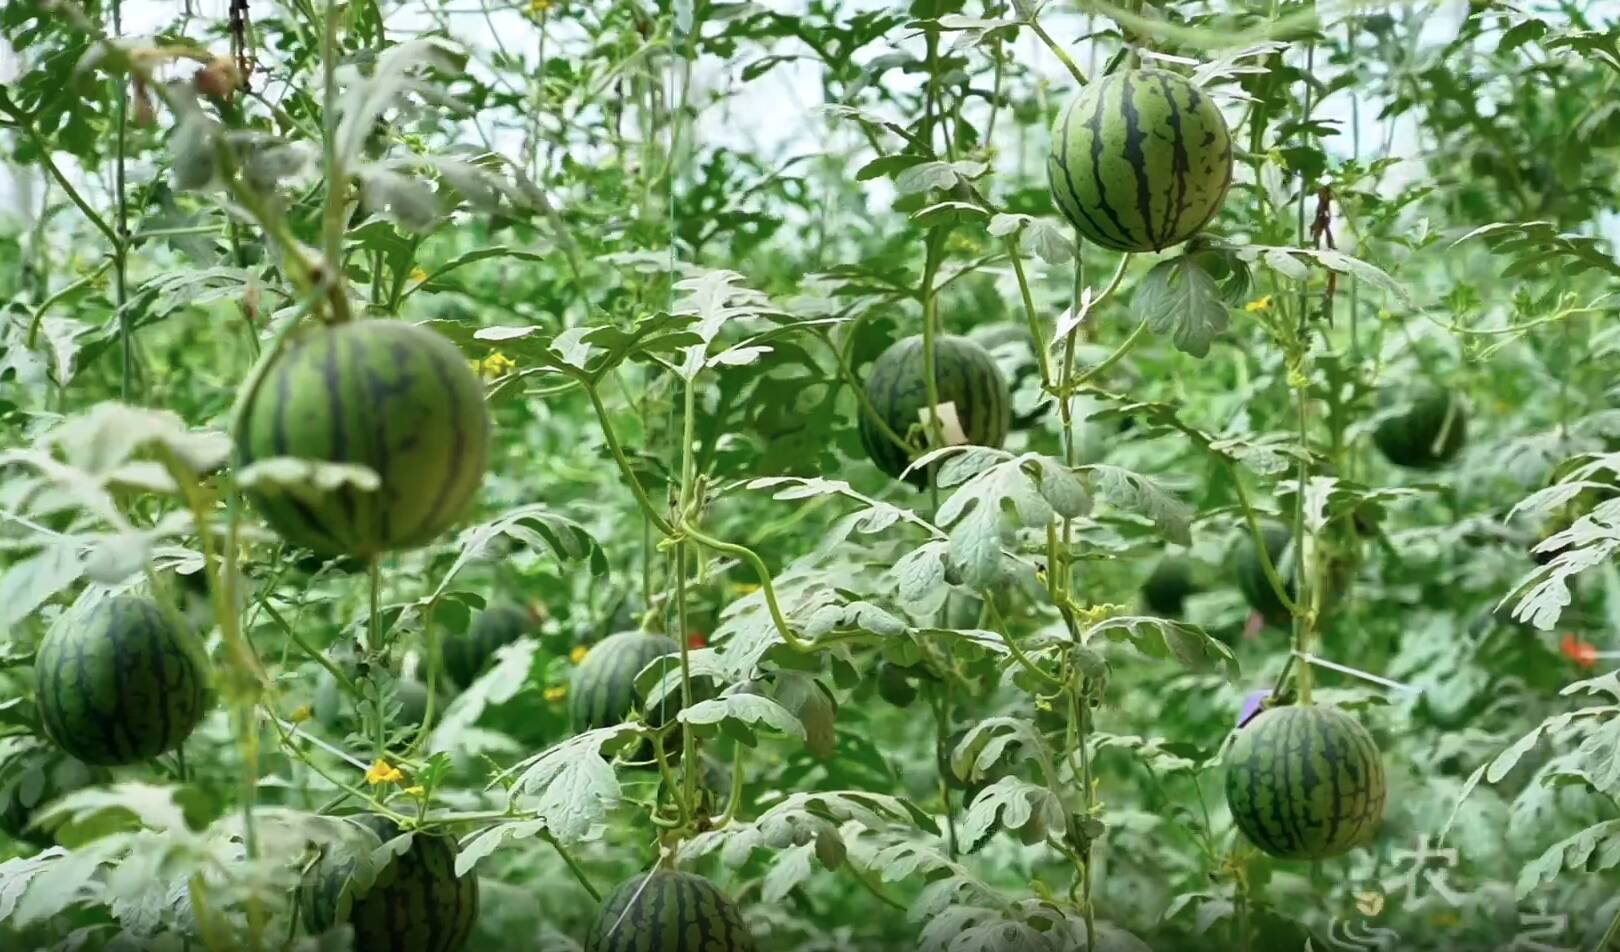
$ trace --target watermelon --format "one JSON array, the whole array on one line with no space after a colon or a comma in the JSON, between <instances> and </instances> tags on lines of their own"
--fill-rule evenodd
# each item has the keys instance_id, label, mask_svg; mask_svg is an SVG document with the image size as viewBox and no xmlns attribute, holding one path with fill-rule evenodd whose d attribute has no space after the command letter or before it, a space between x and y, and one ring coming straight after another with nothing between
<instances>
[{"instance_id":1,"label":"watermelon","mask_svg":"<svg viewBox=\"0 0 1620 952\"><path fill-rule=\"evenodd\" d=\"M1405 399L1387 390L1382 398L1387 408L1401 402L1407 408L1381 421L1373 433L1374 444L1389 461L1399 466L1418 469L1434 469L1453 459L1466 443L1467 418L1463 403L1446 390L1433 386L1422 388Z\"/></svg>"},{"instance_id":2,"label":"watermelon","mask_svg":"<svg viewBox=\"0 0 1620 952\"><path fill-rule=\"evenodd\" d=\"M448 636L443 640L441 657L444 671L451 682L463 688L471 684L489 663L497 648L515 641L530 631L533 624L533 617L527 609L511 604L497 604L487 608L476 617L465 637Z\"/></svg>"},{"instance_id":3,"label":"watermelon","mask_svg":"<svg viewBox=\"0 0 1620 952\"><path fill-rule=\"evenodd\" d=\"M1000 448L1010 427L1010 399L1008 387L993 359L981 346L965 338L943 335L935 341L936 392L943 408L940 415L946 441ZM923 337L916 335L895 342L878 357L864 386L873 409L895 433L919 448L927 445L923 413L928 403ZM885 473L898 479L918 454L896 445L864 411L859 418L860 438L870 458ZM913 470L904 478L919 488L927 487L927 473ZM946 425L954 416L955 426Z\"/></svg>"},{"instance_id":4,"label":"watermelon","mask_svg":"<svg viewBox=\"0 0 1620 952\"><path fill-rule=\"evenodd\" d=\"M52 628L39 646L35 662L39 712L47 735L63 750L91 765L113 766L141 762L179 747L202 719L213 700L208 683L208 663L200 640L151 600L133 595L103 599L83 619L68 619Z\"/></svg>"},{"instance_id":5,"label":"watermelon","mask_svg":"<svg viewBox=\"0 0 1620 952\"><path fill-rule=\"evenodd\" d=\"M0 758L0 832L13 839L41 848L52 846L55 840L51 833L31 825L39 810L63 795L110 781L111 775L106 769L90 765L30 737L18 736L3 739L7 751Z\"/></svg>"},{"instance_id":6,"label":"watermelon","mask_svg":"<svg viewBox=\"0 0 1620 952\"><path fill-rule=\"evenodd\" d=\"M1265 710L1238 731L1225 757L1225 791L1234 822L1244 835L1264 852L1283 859L1321 859L1339 855L1370 839L1381 821L1386 795L1385 774L1379 751L1366 729L1350 715L1332 709L1307 706L1284 706Z\"/></svg>"},{"instance_id":7,"label":"watermelon","mask_svg":"<svg viewBox=\"0 0 1620 952\"><path fill-rule=\"evenodd\" d=\"M471 873L458 877L453 869L458 850L454 838L446 835L417 832L403 855L391 857L369 885L361 889L355 877L355 859L329 849L310 871L300 895L300 907L307 929L320 935L346 920L353 929L353 948L358 952L457 952L465 947L477 917L479 904L478 879ZM399 828L390 820L368 815L360 821L385 842L401 834Z\"/></svg>"},{"instance_id":8,"label":"watermelon","mask_svg":"<svg viewBox=\"0 0 1620 952\"><path fill-rule=\"evenodd\" d=\"M621 723L640 706L642 699L635 690L634 682L637 674L656 659L679 654L680 646L667 636L638 631L626 631L609 636L593 647L573 673L569 692L570 712L575 730L612 726ZM672 668L678 665L678 659L672 657L667 664ZM661 718L649 717L649 723L661 723Z\"/></svg>"},{"instance_id":9,"label":"watermelon","mask_svg":"<svg viewBox=\"0 0 1620 952\"><path fill-rule=\"evenodd\" d=\"M281 456L362 465L375 472L380 482L376 490L362 490L346 483L333 488L294 487L259 490L249 494L259 510L283 539L323 555L365 557L428 543L457 521L480 485L489 461L490 421L482 386L456 347L432 331L399 321L374 319L315 329L291 342L244 401L235 436L239 465Z\"/></svg>"},{"instance_id":10,"label":"watermelon","mask_svg":"<svg viewBox=\"0 0 1620 952\"><path fill-rule=\"evenodd\" d=\"M919 692L911 669L888 661L879 662L877 670L876 689L879 696L891 705L902 708L909 707L917 698Z\"/></svg>"},{"instance_id":11,"label":"watermelon","mask_svg":"<svg viewBox=\"0 0 1620 952\"><path fill-rule=\"evenodd\" d=\"M1142 586L1141 591L1144 604L1149 611L1161 617L1178 618L1182 615L1186 598L1199 590L1194 575L1195 566L1192 560L1183 555L1170 555L1160 560Z\"/></svg>"},{"instance_id":12,"label":"watermelon","mask_svg":"<svg viewBox=\"0 0 1620 952\"><path fill-rule=\"evenodd\" d=\"M1289 621L1290 614L1267 577L1252 535L1243 524L1232 558L1239 590L1250 607L1269 623L1279 625ZM1292 578L1293 566L1291 547L1293 535L1290 529L1278 523L1262 524L1261 531L1270 559L1290 598L1294 596L1297 590Z\"/></svg>"},{"instance_id":13,"label":"watermelon","mask_svg":"<svg viewBox=\"0 0 1620 952\"><path fill-rule=\"evenodd\" d=\"M584 952L752 952L757 947L736 906L712 883L699 875L662 869L624 881L608 896L586 936Z\"/></svg>"},{"instance_id":14,"label":"watermelon","mask_svg":"<svg viewBox=\"0 0 1620 952\"><path fill-rule=\"evenodd\" d=\"M1221 112L1207 94L1181 76L1158 68L1115 72L1086 86L1061 113L1054 126L1047 166L1049 184L1057 206L1083 237L1105 248L1129 252L1159 251L1189 239L1219 212L1233 175L1231 136Z\"/></svg>"}]
</instances>

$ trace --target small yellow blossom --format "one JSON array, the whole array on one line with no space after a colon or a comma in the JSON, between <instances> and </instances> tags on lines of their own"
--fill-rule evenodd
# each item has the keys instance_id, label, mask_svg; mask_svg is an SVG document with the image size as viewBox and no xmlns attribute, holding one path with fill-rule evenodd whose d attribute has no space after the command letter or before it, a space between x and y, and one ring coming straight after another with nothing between
<instances>
[{"instance_id":1,"label":"small yellow blossom","mask_svg":"<svg viewBox=\"0 0 1620 952\"><path fill-rule=\"evenodd\" d=\"M397 783L404 779L404 774L396 767L390 764L386 760L378 758L366 772L365 779L367 784L373 786L388 783Z\"/></svg>"},{"instance_id":2,"label":"small yellow blossom","mask_svg":"<svg viewBox=\"0 0 1620 952\"><path fill-rule=\"evenodd\" d=\"M567 687L558 685L544 689L544 697L546 701L555 703L563 700L567 695Z\"/></svg>"},{"instance_id":3,"label":"small yellow blossom","mask_svg":"<svg viewBox=\"0 0 1620 952\"><path fill-rule=\"evenodd\" d=\"M553 6L555 0L529 0L528 9L531 16L538 17L548 12Z\"/></svg>"},{"instance_id":4,"label":"small yellow blossom","mask_svg":"<svg viewBox=\"0 0 1620 952\"><path fill-rule=\"evenodd\" d=\"M1356 909L1367 917L1374 917L1380 914L1384 907L1384 897L1378 890L1372 890L1365 892L1355 892Z\"/></svg>"},{"instance_id":5,"label":"small yellow blossom","mask_svg":"<svg viewBox=\"0 0 1620 952\"><path fill-rule=\"evenodd\" d=\"M474 365L475 371L483 378L487 380L497 379L509 373L516 368L517 363L496 350Z\"/></svg>"},{"instance_id":6,"label":"small yellow blossom","mask_svg":"<svg viewBox=\"0 0 1620 952\"><path fill-rule=\"evenodd\" d=\"M410 276L410 280L417 284L425 283L429 277L428 273L420 267L412 268Z\"/></svg>"},{"instance_id":7,"label":"small yellow blossom","mask_svg":"<svg viewBox=\"0 0 1620 952\"><path fill-rule=\"evenodd\" d=\"M419 784L403 789L404 794L414 797L419 797L423 796L425 792L425 788Z\"/></svg>"},{"instance_id":8,"label":"small yellow blossom","mask_svg":"<svg viewBox=\"0 0 1620 952\"><path fill-rule=\"evenodd\" d=\"M577 645L572 650L570 654L570 660L573 664L577 665L583 662L589 652L589 648L584 645Z\"/></svg>"},{"instance_id":9,"label":"small yellow blossom","mask_svg":"<svg viewBox=\"0 0 1620 952\"><path fill-rule=\"evenodd\" d=\"M1273 306L1273 298L1270 294L1247 303L1244 307L1245 311L1249 313L1259 313L1271 310Z\"/></svg>"},{"instance_id":10,"label":"small yellow blossom","mask_svg":"<svg viewBox=\"0 0 1620 952\"><path fill-rule=\"evenodd\" d=\"M755 583L736 583L733 588L736 594L740 596L745 596L753 593L759 590L760 586Z\"/></svg>"},{"instance_id":11,"label":"small yellow blossom","mask_svg":"<svg viewBox=\"0 0 1620 952\"><path fill-rule=\"evenodd\" d=\"M292 712L289 719L295 724L303 723L312 717L312 709L307 705L299 707Z\"/></svg>"}]
</instances>

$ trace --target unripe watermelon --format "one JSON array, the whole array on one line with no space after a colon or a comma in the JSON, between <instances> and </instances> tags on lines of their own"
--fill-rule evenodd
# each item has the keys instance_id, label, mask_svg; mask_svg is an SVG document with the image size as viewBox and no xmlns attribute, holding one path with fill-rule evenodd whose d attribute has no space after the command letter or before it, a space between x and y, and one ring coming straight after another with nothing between
<instances>
[{"instance_id":1,"label":"unripe watermelon","mask_svg":"<svg viewBox=\"0 0 1620 952\"><path fill-rule=\"evenodd\" d=\"M483 671L498 648L515 641L531 630L533 622L530 612L520 606L509 604L497 604L487 608L476 616L469 631L463 636L447 636L443 641L441 654L444 671L452 683L463 688L471 684Z\"/></svg>"},{"instance_id":2,"label":"unripe watermelon","mask_svg":"<svg viewBox=\"0 0 1620 952\"><path fill-rule=\"evenodd\" d=\"M1010 427L1010 399L1008 387L993 359L982 347L965 338L943 335L935 340L936 392L942 407L940 417L946 440L1000 448ZM864 388L873 409L895 433L918 448L928 445L927 434L932 428L921 415L928 405L923 338L919 334L893 343L876 360ZM898 479L916 455L895 444L865 412L860 413L859 432L868 455L882 471ZM920 488L927 485L927 473L915 470L906 476L907 481ZM946 424L953 413L959 433L953 434Z\"/></svg>"},{"instance_id":3,"label":"unripe watermelon","mask_svg":"<svg viewBox=\"0 0 1620 952\"><path fill-rule=\"evenodd\" d=\"M679 654L680 646L667 636L638 631L626 631L609 636L593 647L573 673L569 692L570 712L575 730L613 726L622 722L641 705L642 699L634 687L635 676L655 659ZM668 665L672 668L678 665L678 658L670 658ZM661 719L651 716L651 723L660 723Z\"/></svg>"},{"instance_id":4,"label":"unripe watermelon","mask_svg":"<svg viewBox=\"0 0 1620 952\"><path fill-rule=\"evenodd\" d=\"M695 874L661 869L648 874L635 876L618 886L604 901L601 911L587 933L584 952L752 952L757 947L736 906L713 883Z\"/></svg>"},{"instance_id":5,"label":"unripe watermelon","mask_svg":"<svg viewBox=\"0 0 1620 952\"><path fill-rule=\"evenodd\" d=\"M347 484L327 491L313 487L251 493L253 500L271 526L288 541L323 554L369 558L381 552L419 546L436 538L459 518L480 485L488 464L490 421L481 385L455 346L432 331L397 320L365 320L316 329L291 342L245 400L235 436L240 466L275 456L364 465L378 473L380 488L366 492Z\"/></svg>"},{"instance_id":6,"label":"unripe watermelon","mask_svg":"<svg viewBox=\"0 0 1620 952\"><path fill-rule=\"evenodd\" d=\"M1339 855L1369 840L1381 821L1386 795L1385 774L1380 754L1369 733L1358 721L1341 711L1316 707L1287 706L1265 710L1238 731L1225 757L1227 800L1236 825L1252 843L1268 854L1284 859L1319 859Z\"/></svg>"},{"instance_id":7,"label":"unripe watermelon","mask_svg":"<svg viewBox=\"0 0 1620 952\"><path fill-rule=\"evenodd\" d=\"M1448 391L1437 387L1425 387L1411 397L1408 410L1383 420L1374 431L1373 438L1375 445L1390 462L1403 467L1429 469L1440 466L1454 458L1466 441L1467 419L1464 405ZM1402 398L1390 396L1386 393L1386 406Z\"/></svg>"},{"instance_id":8,"label":"unripe watermelon","mask_svg":"<svg viewBox=\"0 0 1620 952\"><path fill-rule=\"evenodd\" d=\"M1142 585L1141 592L1144 604L1154 614L1162 617L1179 618L1183 611L1186 598L1199 590L1194 577L1194 563L1185 555L1171 555L1162 558Z\"/></svg>"},{"instance_id":9,"label":"unripe watermelon","mask_svg":"<svg viewBox=\"0 0 1620 952\"><path fill-rule=\"evenodd\" d=\"M1241 535L1234 549L1232 558L1239 590L1250 607L1271 624L1282 624L1290 618L1290 614L1267 577L1252 535L1246 525L1241 527ZM1290 598L1294 598L1297 588L1292 577L1293 569L1290 548L1293 538L1291 530L1277 523L1266 523L1261 526L1261 534L1274 569L1284 583L1286 592Z\"/></svg>"},{"instance_id":10,"label":"unripe watermelon","mask_svg":"<svg viewBox=\"0 0 1620 952\"><path fill-rule=\"evenodd\" d=\"M120 595L98 603L82 621L69 619L53 628L40 645L35 660L39 711L47 734L59 747L89 764L110 766L141 762L179 747L202 719L213 700L208 687L208 668L201 642L148 598Z\"/></svg>"},{"instance_id":11,"label":"unripe watermelon","mask_svg":"<svg viewBox=\"0 0 1620 952\"><path fill-rule=\"evenodd\" d=\"M351 881L355 861L325 854L311 871L299 900L305 924L312 933L324 933L345 920L352 926L355 952L458 952L465 947L479 912L478 880L471 872L458 878L453 870L458 849L452 836L417 832L405 854L391 858L367 889L357 889ZM385 842L399 835L399 827L381 817L366 817L362 821Z\"/></svg>"},{"instance_id":12,"label":"unripe watermelon","mask_svg":"<svg viewBox=\"0 0 1620 952\"><path fill-rule=\"evenodd\" d=\"M1220 110L1205 92L1177 74L1155 68L1116 72L1088 84L1061 113L1054 127L1047 165L1049 184L1058 207L1083 237L1105 248L1131 252L1157 251L1181 243L1203 228L1219 211L1232 177L1233 163L1230 133Z\"/></svg>"},{"instance_id":13,"label":"unripe watermelon","mask_svg":"<svg viewBox=\"0 0 1620 952\"><path fill-rule=\"evenodd\" d=\"M38 811L63 795L109 781L112 775L103 768L95 767L29 737L8 738L9 755L0 760L0 833L40 848L50 847L56 841L51 833L30 825Z\"/></svg>"}]
</instances>

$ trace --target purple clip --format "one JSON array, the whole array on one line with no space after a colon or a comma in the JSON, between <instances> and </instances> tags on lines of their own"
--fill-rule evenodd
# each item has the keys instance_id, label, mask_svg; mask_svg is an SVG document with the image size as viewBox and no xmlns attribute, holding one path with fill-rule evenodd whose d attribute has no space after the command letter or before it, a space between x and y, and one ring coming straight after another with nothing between
<instances>
[{"instance_id":1,"label":"purple clip","mask_svg":"<svg viewBox=\"0 0 1620 952\"><path fill-rule=\"evenodd\" d=\"M1269 690L1257 690L1249 693L1246 697L1236 726L1240 729L1261 713L1264 700L1273 693Z\"/></svg>"}]
</instances>

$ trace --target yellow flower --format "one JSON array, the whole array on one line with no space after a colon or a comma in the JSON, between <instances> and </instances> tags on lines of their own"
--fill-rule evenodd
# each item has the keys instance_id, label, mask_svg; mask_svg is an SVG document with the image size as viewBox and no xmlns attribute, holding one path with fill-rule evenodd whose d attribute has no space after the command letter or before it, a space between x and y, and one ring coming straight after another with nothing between
<instances>
[{"instance_id":1,"label":"yellow flower","mask_svg":"<svg viewBox=\"0 0 1620 952\"><path fill-rule=\"evenodd\" d=\"M422 268L417 267L412 269L410 276L410 280L416 284L420 284L424 283L428 280L429 276Z\"/></svg>"},{"instance_id":2,"label":"yellow flower","mask_svg":"<svg viewBox=\"0 0 1620 952\"><path fill-rule=\"evenodd\" d=\"M378 758L366 772L365 779L367 784L373 786L388 783L397 783L404 779L403 773L396 767L389 764L386 760Z\"/></svg>"},{"instance_id":3,"label":"yellow flower","mask_svg":"<svg viewBox=\"0 0 1620 952\"><path fill-rule=\"evenodd\" d=\"M553 7L554 0L529 0L528 9L531 16L538 17L549 11Z\"/></svg>"},{"instance_id":4,"label":"yellow flower","mask_svg":"<svg viewBox=\"0 0 1620 952\"><path fill-rule=\"evenodd\" d=\"M1244 308L1247 313L1259 313L1271 310L1273 306L1273 299L1271 295L1267 295L1246 304Z\"/></svg>"},{"instance_id":5,"label":"yellow flower","mask_svg":"<svg viewBox=\"0 0 1620 952\"><path fill-rule=\"evenodd\" d=\"M1370 890L1366 892L1358 892L1354 894L1356 902L1355 903L1357 910L1366 916L1374 917L1380 914L1384 906L1384 896L1376 890Z\"/></svg>"},{"instance_id":6,"label":"yellow flower","mask_svg":"<svg viewBox=\"0 0 1620 952\"><path fill-rule=\"evenodd\" d=\"M308 720L312 717L312 709L307 705L299 707L292 712L289 719L295 724L302 723Z\"/></svg>"},{"instance_id":7,"label":"yellow flower","mask_svg":"<svg viewBox=\"0 0 1620 952\"><path fill-rule=\"evenodd\" d=\"M545 689L544 694L545 700L549 702L558 702L563 700L567 695L567 688L564 686L554 686Z\"/></svg>"},{"instance_id":8,"label":"yellow flower","mask_svg":"<svg viewBox=\"0 0 1620 952\"><path fill-rule=\"evenodd\" d=\"M423 796L425 792L425 788L419 784L405 788L403 791L406 795L414 797L419 797Z\"/></svg>"},{"instance_id":9,"label":"yellow flower","mask_svg":"<svg viewBox=\"0 0 1620 952\"><path fill-rule=\"evenodd\" d=\"M740 596L745 596L753 593L759 590L760 586L755 583L736 583L733 587L736 594Z\"/></svg>"},{"instance_id":10,"label":"yellow flower","mask_svg":"<svg viewBox=\"0 0 1620 952\"><path fill-rule=\"evenodd\" d=\"M474 366L477 373L485 379L493 380L504 376L516 368L517 363L496 350Z\"/></svg>"},{"instance_id":11,"label":"yellow flower","mask_svg":"<svg viewBox=\"0 0 1620 952\"><path fill-rule=\"evenodd\" d=\"M583 662L589 652L589 648L584 645L577 645L572 650L570 654L570 660L573 664L577 665Z\"/></svg>"}]
</instances>

